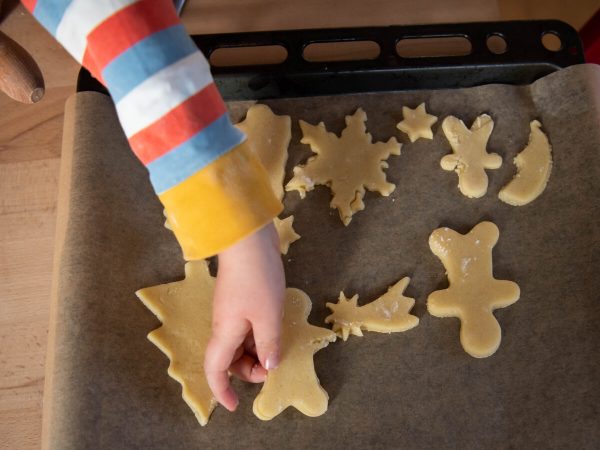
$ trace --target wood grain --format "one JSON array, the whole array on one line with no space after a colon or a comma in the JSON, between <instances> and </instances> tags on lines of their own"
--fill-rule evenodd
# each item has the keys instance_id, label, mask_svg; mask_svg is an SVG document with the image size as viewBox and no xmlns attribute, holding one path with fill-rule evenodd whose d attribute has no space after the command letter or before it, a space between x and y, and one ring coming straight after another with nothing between
<instances>
[{"instance_id":1,"label":"wood grain","mask_svg":"<svg viewBox=\"0 0 600 450\"><path fill-rule=\"evenodd\" d=\"M40 447L42 400L54 239L64 100L74 91L78 65L20 5L11 10L0 25L0 29L31 53L43 73L46 83L46 96L36 105L21 105L0 94L0 449L31 449ZM496 20L500 18L498 3L470 0L422 0L417 8L412 1L378 0L374 2L351 0L284 2L269 0L192 0L185 6L183 18L188 31L195 33L207 33L278 29L466 21L479 20ZM559 5L559 0L517 2L513 0L498 0L504 17L527 19L548 11L548 5ZM586 0L555 11L575 18L575 26L590 14L598 0ZM534 9L523 8L524 3Z\"/></svg>"},{"instance_id":2,"label":"wood grain","mask_svg":"<svg viewBox=\"0 0 600 450\"><path fill-rule=\"evenodd\" d=\"M35 103L41 100L44 94L44 80L40 70L35 61L25 49L5 34L0 31L0 89L10 97L25 104Z\"/></svg>"}]
</instances>

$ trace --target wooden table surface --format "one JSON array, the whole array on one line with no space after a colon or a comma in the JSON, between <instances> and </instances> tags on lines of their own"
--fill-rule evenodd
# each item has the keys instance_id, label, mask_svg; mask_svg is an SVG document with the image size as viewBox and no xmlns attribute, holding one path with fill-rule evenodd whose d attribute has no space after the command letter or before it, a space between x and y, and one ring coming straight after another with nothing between
<instances>
[{"instance_id":1,"label":"wooden table surface","mask_svg":"<svg viewBox=\"0 0 600 450\"><path fill-rule=\"evenodd\" d=\"M49 298L54 240L64 102L73 91L79 66L21 6L7 0L0 29L17 41L32 54L40 66L45 77L47 90L44 99L36 105L20 105L0 93L0 449L39 449L41 437L42 404L49 310ZM417 8L412 0L343 0L290 2L270 0L189 0L182 15L189 33L206 33L303 28L451 22L507 19L560 18L579 28L600 6L600 0L575 0L567 5L559 0L505 0L482 2L478 0L420 0Z\"/></svg>"}]
</instances>

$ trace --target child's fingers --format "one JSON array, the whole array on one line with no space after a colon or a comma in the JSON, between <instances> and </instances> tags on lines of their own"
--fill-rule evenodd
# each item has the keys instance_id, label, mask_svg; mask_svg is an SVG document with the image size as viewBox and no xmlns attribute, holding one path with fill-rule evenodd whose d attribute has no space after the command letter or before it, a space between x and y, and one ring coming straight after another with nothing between
<instances>
[{"instance_id":1,"label":"child's fingers","mask_svg":"<svg viewBox=\"0 0 600 450\"><path fill-rule=\"evenodd\" d=\"M261 383L265 381L266 374L266 370L253 358L249 355L245 354L232 364L229 369L232 374L244 381L254 383Z\"/></svg>"},{"instance_id":2,"label":"child's fingers","mask_svg":"<svg viewBox=\"0 0 600 450\"><path fill-rule=\"evenodd\" d=\"M229 368L233 361L237 350L242 344L245 338L249 327L247 323L225 321L220 323L215 321L213 324L213 333L206 350L204 365L205 372L209 386L218 402L231 411L236 409L238 402L238 397L230 386L228 372Z\"/></svg>"},{"instance_id":3,"label":"child's fingers","mask_svg":"<svg viewBox=\"0 0 600 450\"><path fill-rule=\"evenodd\" d=\"M252 325L257 355L263 367L268 370L274 369L279 365L280 353L280 340L282 315L281 302L274 302L279 307L273 307L260 312L263 313L253 319Z\"/></svg>"}]
</instances>

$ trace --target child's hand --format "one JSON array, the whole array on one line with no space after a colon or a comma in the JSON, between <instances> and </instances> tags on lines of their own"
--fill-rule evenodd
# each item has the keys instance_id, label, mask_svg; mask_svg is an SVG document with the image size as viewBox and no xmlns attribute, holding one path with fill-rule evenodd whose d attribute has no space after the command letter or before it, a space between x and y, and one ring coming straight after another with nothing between
<instances>
[{"instance_id":1,"label":"child's hand","mask_svg":"<svg viewBox=\"0 0 600 450\"><path fill-rule=\"evenodd\" d=\"M272 222L250 236L237 243L218 255L219 265L214 297L213 309L212 336L207 348L204 366L209 385L217 400L230 411L235 411L239 398L230 386L228 371L247 381L254 382L263 382L267 371L274 368L279 364L279 351L285 279L279 248L279 238Z\"/></svg>"}]
</instances>

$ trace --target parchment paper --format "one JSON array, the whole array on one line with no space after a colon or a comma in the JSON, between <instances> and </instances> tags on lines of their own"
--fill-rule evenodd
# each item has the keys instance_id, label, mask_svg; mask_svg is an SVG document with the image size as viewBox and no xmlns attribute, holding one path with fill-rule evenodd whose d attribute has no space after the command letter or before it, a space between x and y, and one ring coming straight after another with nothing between
<instances>
[{"instance_id":1,"label":"parchment paper","mask_svg":"<svg viewBox=\"0 0 600 450\"><path fill-rule=\"evenodd\" d=\"M389 157L388 179L398 186L388 199L368 192L365 210L356 214L347 229L329 206L330 191L320 186L301 201L296 193L287 193L285 215L293 213L301 240L293 244L284 262L289 286L304 289L314 301L310 322L324 326L325 302L336 300L340 290L361 296L359 302L371 301L404 275L413 278L406 294L415 297L420 326L405 333L387 334L370 333L334 343L316 355L316 371L330 398L329 411L320 418L307 418L291 408L270 422L261 422L251 412L252 401L261 387L235 382L242 401L235 415L217 407L207 427L200 427L181 397L181 386L167 376L168 360L145 336L160 324L133 294L136 289L183 278L183 261L174 237L163 226L162 208L153 195L144 170L130 153L109 99L97 93L80 93L69 102L63 176L69 186L61 213L67 217L56 272L55 312L45 413L46 445L55 449L86 448L596 448L600 445L600 359L600 279L598 275L600 243L600 66L586 65L561 70L529 86L487 86L475 88L265 101L276 113L293 115L293 134L286 180L291 177L291 168L312 153L300 142L299 118L314 124L323 120L330 131L341 132L345 116L360 106L368 113L367 127L377 141L395 136L404 143L401 156ZM517 281L522 294L517 304L495 312L503 331L501 347L491 358L477 360L465 353L459 343L459 320L434 318L427 313L425 301L431 291L447 286L443 266L428 249L428 236L437 226L449 226L464 233L483 220L491 220L500 227L500 239L494 250L495 278ZM439 159L451 150L441 130L442 118L453 113L470 125L477 115L486 112L496 121L488 148L504 157L502 169L489 172L489 192L483 199L468 199L459 194L456 174L439 169ZM539 119L553 146L554 166L547 190L533 204L514 208L497 200L498 190L516 173L511 159L528 143L529 121ZM413 144L394 126L401 118L401 105L414 107L425 100L429 112L438 116L433 141L420 140ZM235 121L243 118L247 103L229 105Z\"/></svg>"}]
</instances>

